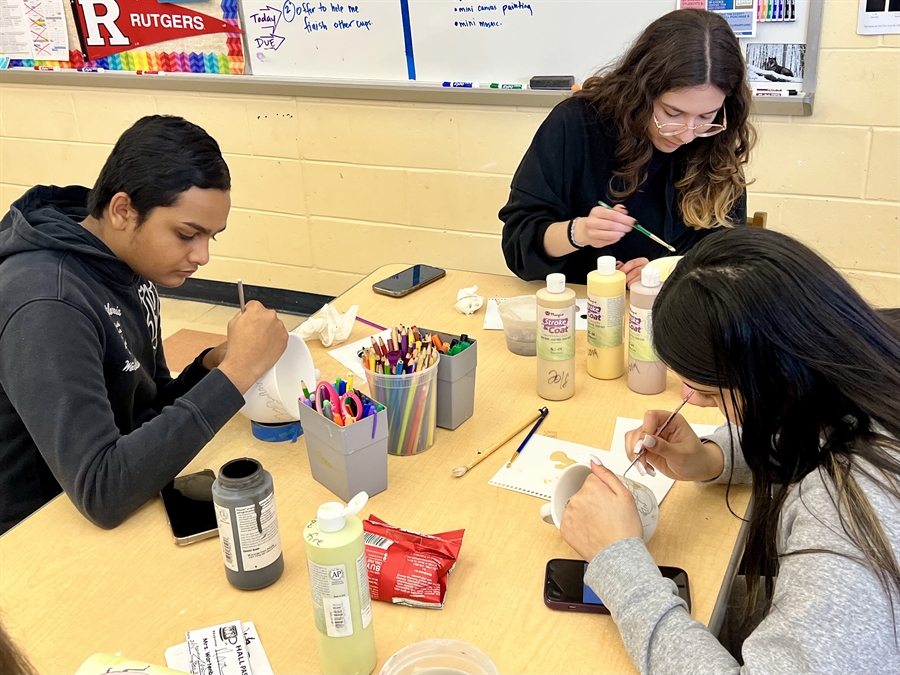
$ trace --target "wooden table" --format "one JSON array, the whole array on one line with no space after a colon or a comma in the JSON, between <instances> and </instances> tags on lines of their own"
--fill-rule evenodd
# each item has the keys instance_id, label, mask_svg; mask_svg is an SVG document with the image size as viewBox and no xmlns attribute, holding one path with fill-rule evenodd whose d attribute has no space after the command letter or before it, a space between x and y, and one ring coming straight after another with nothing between
<instances>
[{"instance_id":1,"label":"wooden table","mask_svg":"<svg viewBox=\"0 0 900 675\"><path fill-rule=\"evenodd\" d=\"M483 310L468 318L453 310L457 289L475 284L486 298L532 293L538 285L503 276L448 271L447 277L401 300L373 294L370 284L405 267L393 264L377 271L335 301L341 311L358 303L361 316L380 324L416 324L455 333L466 332L480 341L475 415L454 432L438 429L434 447L419 456L389 458L389 490L373 497L366 510L393 524L424 533L466 528L460 560L450 579L446 608L438 611L373 603L379 666L395 651L415 641L439 637L459 639L481 647L504 673L619 673L635 671L610 617L552 611L541 602L545 562L554 557L578 557L539 516L540 500L486 484L514 446L502 450L461 479L451 478L451 468L467 463L477 449L488 446L528 411L544 404L535 391L535 360L508 353L502 331L482 331ZM182 548L173 544L160 500L151 500L119 528L108 532L92 526L63 495L0 538L0 608L4 622L41 672L72 672L90 654L103 650L164 665L164 649L184 640L185 631L235 619L254 621L276 673L320 672L301 529L321 504L335 497L311 478L304 444L266 444L251 437L249 421L238 414L185 470L189 472L209 467L216 470L229 459L241 456L257 457L274 477L285 563L284 576L269 589L240 592L226 582L218 540L212 539ZM694 617L708 623L741 525L726 507L725 487L676 483L662 505L659 527L648 547L658 563L686 568L691 580ZM609 447L616 416L640 417L647 408L671 409L679 402L680 382L671 374L666 393L651 398L630 392L624 379L599 382L585 373L585 332L578 333L576 396L555 404L540 433L601 448ZM314 340L309 345L324 377L344 376L344 369ZM685 413L691 422L719 423L718 411L687 406ZM734 511L743 514L750 492L741 486L730 491ZM358 322L349 339L356 340L376 331Z\"/></svg>"}]
</instances>

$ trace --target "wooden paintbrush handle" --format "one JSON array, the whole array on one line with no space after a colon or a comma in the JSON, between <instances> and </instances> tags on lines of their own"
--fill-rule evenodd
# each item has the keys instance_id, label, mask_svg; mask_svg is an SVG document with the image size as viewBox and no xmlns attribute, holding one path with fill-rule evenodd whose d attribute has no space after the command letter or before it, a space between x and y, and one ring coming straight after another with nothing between
<instances>
[{"instance_id":1,"label":"wooden paintbrush handle","mask_svg":"<svg viewBox=\"0 0 900 675\"><path fill-rule=\"evenodd\" d=\"M531 416L504 438L496 443L488 449L478 454L475 459L466 466L467 470L471 470L475 466L495 451L507 443L517 435L540 418L543 413L539 410Z\"/></svg>"}]
</instances>

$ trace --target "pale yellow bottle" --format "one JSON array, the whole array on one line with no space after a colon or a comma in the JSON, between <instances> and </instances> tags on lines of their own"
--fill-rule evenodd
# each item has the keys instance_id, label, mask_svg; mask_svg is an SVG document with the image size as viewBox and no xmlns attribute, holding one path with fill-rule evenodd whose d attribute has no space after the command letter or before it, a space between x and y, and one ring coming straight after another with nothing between
<instances>
[{"instance_id":1,"label":"pale yellow bottle","mask_svg":"<svg viewBox=\"0 0 900 675\"><path fill-rule=\"evenodd\" d=\"M587 277L588 308L587 315L587 370L591 376L600 379L617 379L625 373L624 340L625 292L626 276L623 272L616 270L616 261L614 256L600 256L597 262L597 270L589 273Z\"/></svg>"},{"instance_id":2,"label":"pale yellow bottle","mask_svg":"<svg viewBox=\"0 0 900 675\"><path fill-rule=\"evenodd\" d=\"M369 674L374 670L377 662L362 522L356 515L368 501L368 495L363 491L354 497L347 506L337 502L324 503L318 510L317 517L305 526L304 535L322 671L325 675L350 674Z\"/></svg>"},{"instance_id":3,"label":"pale yellow bottle","mask_svg":"<svg viewBox=\"0 0 900 675\"><path fill-rule=\"evenodd\" d=\"M576 293L565 286L565 274L554 273L547 276L546 288L538 290L536 294L537 314L537 393L542 398L555 401L568 399L574 395L575 355L575 331Z\"/></svg>"}]
</instances>

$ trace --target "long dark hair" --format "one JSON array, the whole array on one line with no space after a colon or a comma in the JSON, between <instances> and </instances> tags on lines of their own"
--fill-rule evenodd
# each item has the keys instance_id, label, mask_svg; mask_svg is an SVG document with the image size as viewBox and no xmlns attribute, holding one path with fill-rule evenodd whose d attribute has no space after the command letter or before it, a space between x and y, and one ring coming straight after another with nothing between
<instances>
[{"instance_id":1,"label":"long dark hair","mask_svg":"<svg viewBox=\"0 0 900 675\"><path fill-rule=\"evenodd\" d=\"M0 674L5 675L30 675L36 672L24 654L19 650L1 624L0 625Z\"/></svg>"},{"instance_id":2,"label":"long dark hair","mask_svg":"<svg viewBox=\"0 0 900 675\"><path fill-rule=\"evenodd\" d=\"M730 393L742 432L740 449L752 473L754 503L744 561L750 602L755 602L761 578L777 569L776 530L788 489L816 470L838 488L830 491L843 529L860 554L849 556L871 569L879 579L893 608L893 594L900 595L900 568L881 523L854 476L865 475L894 499L900 500L900 465L895 454L900 448L900 333L890 319L868 305L840 274L809 248L784 234L756 228L734 228L709 234L676 266L654 304L653 341L660 358L683 378ZM792 554L823 551L806 549Z\"/></svg>"},{"instance_id":3,"label":"long dark hair","mask_svg":"<svg viewBox=\"0 0 900 675\"><path fill-rule=\"evenodd\" d=\"M677 183L683 222L697 229L729 224L729 213L746 188L744 169L756 140L756 133L749 120L752 95L746 80L746 67L737 38L725 20L717 14L703 10L674 10L650 24L621 59L613 66L586 80L575 96L588 99L600 114L613 120L620 134L616 154L619 165L610 184L611 194L621 201L635 193L647 177L653 147L647 132L656 99L668 91L712 84L726 94L723 108L727 114L727 130L709 138L699 138L684 149L686 166L684 175Z\"/></svg>"}]
</instances>

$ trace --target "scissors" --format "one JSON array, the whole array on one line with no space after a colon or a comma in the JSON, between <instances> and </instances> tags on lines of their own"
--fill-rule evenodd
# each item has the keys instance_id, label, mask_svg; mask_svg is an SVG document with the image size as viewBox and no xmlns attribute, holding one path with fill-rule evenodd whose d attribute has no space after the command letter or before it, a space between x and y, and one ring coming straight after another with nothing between
<instances>
[{"instance_id":1,"label":"scissors","mask_svg":"<svg viewBox=\"0 0 900 675\"><path fill-rule=\"evenodd\" d=\"M351 390L342 395L338 394L337 389L329 382L324 380L317 383L314 395L315 399L315 408L320 414L324 413L323 408L323 399L322 392L324 392L326 398L330 403L331 407L335 414L340 414L341 418L345 420L350 419L356 422L363 410L363 406L359 397ZM353 404L353 409L351 410L348 402Z\"/></svg>"}]
</instances>

